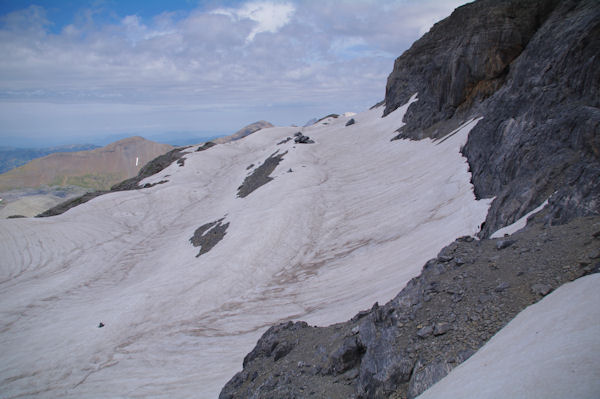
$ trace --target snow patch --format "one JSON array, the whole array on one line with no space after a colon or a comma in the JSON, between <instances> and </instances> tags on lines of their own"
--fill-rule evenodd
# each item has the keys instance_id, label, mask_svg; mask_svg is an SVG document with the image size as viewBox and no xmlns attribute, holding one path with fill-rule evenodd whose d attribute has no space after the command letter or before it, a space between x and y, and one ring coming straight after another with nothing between
<instances>
[{"instance_id":1,"label":"snow patch","mask_svg":"<svg viewBox=\"0 0 600 399\"><path fill-rule=\"evenodd\" d=\"M491 235L491 238L501 238L506 234L510 235L523 228L526 226L527 220L531 215L535 214L543 209L548 203L548 198L543 203L534 209L512 224L499 229Z\"/></svg>"}]
</instances>

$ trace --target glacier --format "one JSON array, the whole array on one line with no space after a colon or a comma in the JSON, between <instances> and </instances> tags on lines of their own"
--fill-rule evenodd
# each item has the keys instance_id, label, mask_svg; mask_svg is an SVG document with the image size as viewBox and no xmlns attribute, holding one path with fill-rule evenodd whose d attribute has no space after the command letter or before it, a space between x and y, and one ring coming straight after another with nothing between
<instances>
[{"instance_id":1,"label":"glacier","mask_svg":"<svg viewBox=\"0 0 600 399\"><path fill-rule=\"evenodd\" d=\"M196 145L185 150L183 165L175 163L139 184L157 184L145 189L108 193L56 217L0 220L0 364L0 378L3 397L57 397L70 398L123 397L132 398L217 397L222 386L242 366L242 359L268 327L282 320L302 320L321 326L346 320L361 310L390 300L439 250L459 236L476 234L485 218L491 200L475 200L466 159L459 153L477 119L468 121L441 140L390 140L403 124L403 116L417 94L409 102L384 118L382 105L357 114L324 119L308 127L267 127L243 139L196 152ZM271 154L283 154L283 159L270 175L274 179L243 198L236 196L237 188ZM220 220L229 224L223 239L201 257L189 241L197 227ZM315 144L297 144L289 140L297 131L312 138ZM345 127L351 115L356 123Z\"/></svg>"}]
</instances>

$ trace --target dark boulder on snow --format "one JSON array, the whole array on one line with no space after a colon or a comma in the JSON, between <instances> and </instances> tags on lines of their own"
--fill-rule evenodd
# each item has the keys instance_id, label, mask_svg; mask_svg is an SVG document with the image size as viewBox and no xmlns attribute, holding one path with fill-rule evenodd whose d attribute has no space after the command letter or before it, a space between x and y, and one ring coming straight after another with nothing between
<instances>
[{"instance_id":1,"label":"dark boulder on snow","mask_svg":"<svg viewBox=\"0 0 600 399\"><path fill-rule=\"evenodd\" d=\"M294 134L294 141L295 143L306 144L310 144L315 142L309 138L311 137L305 136L300 132L298 132Z\"/></svg>"},{"instance_id":2,"label":"dark boulder on snow","mask_svg":"<svg viewBox=\"0 0 600 399\"><path fill-rule=\"evenodd\" d=\"M229 222L223 224L224 217L216 221L207 223L196 229L193 236L189 240L194 247L200 247L200 252L195 256L198 257L208 252L219 242L223 239L229 226Z\"/></svg>"}]
</instances>

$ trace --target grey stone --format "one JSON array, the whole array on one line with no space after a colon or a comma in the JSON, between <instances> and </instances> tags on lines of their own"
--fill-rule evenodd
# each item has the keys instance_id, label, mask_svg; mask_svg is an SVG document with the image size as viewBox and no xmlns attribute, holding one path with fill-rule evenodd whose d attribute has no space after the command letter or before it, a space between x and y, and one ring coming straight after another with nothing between
<instances>
[{"instance_id":1,"label":"grey stone","mask_svg":"<svg viewBox=\"0 0 600 399\"><path fill-rule=\"evenodd\" d=\"M596 259L600 258L600 250L596 249L588 254L588 257L591 259Z\"/></svg>"},{"instance_id":2,"label":"grey stone","mask_svg":"<svg viewBox=\"0 0 600 399\"><path fill-rule=\"evenodd\" d=\"M496 243L496 249L501 250L509 247L515 243L517 241L511 240L498 240Z\"/></svg>"},{"instance_id":3,"label":"grey stone","mask_svg":"<svg viewBox=\"0 0 600 399\"><path fill-rule=\"evenodd\" d=\"M451 329L451 325L449 323L445 322L439 322L437 323L436 323L433 331L433 335L436 336L442 335L446 333Z\"/></svg>"},{"instance_id":4,"label":"grey stone","mask_svg":"<svg viewBox=\"0 0 600 399\"><path fill-rule=\"evenodd\" d=\"M355 336L351 337L347 337L342 343L331 355L329 360L328 373L335 375L342 374L350 369L355 367L359 364L365 352L365 348L359 338Z\"/></svg>"},{"instance_id":5,"label":"grey stone","mask_svg":"<svg viewBox=\"0 0 600 399\"><path fill-rule=\"evenodd\" d=\"M531 292L534 294L544 296L548 294L552 289L552 287L546 284L536 283L531 286Z\"/></svg>"},{"instance_id":6,"label":"grey stone","mask_svg":"<svg viewBox=\"0 0 600 399\"><path fill-rule=\"evenodd\" d=\"M417 333L416 333L419 338L424 339L428 337L433 333L434 329L434 327L430 325L428 325L417 330Z\"/></svg>"},{"instance_id":7,"label":"grey stone","mask_svg":"<svg viewBox=\"0 0 600 399\"><path fill-rule=\"evenodd\" d=\"M445 362L441 361L428 364L424 364L419 361L415 364L413 374L409 382L408 393L408 398L415 398L448 374L452 367Z\"/></svg>"},{"instance_id":8,"label":"grey stone","mask_svg":"<svg viewBox=\"0 0 600 399\"><path fill-rule=\"evenodd\" d=\"M494 291L497 292L502 292L509 288L510 288L510 284L508 282L502 281L504 282L500 282L495 288Z\"/></svg>"}]
</instances>

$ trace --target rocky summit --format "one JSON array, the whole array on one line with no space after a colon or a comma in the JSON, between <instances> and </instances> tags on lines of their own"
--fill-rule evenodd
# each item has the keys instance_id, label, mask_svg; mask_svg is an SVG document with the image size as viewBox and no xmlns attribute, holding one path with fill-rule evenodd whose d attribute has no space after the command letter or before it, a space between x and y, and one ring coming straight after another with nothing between
<instances>
[{"instance_id":1,"label":"rocky summit","mask_svg":"<svg viewBox=\"0 0 600 399\"><path fill-rule=\"evenodd\" d=\"M395 140L445 140L468 119L482 117L461 149L468 162L476 197L493 199L478 238L466 236L458 239L425 264L420 275L409 282L392 301L360 312L349 321L325 327L313 327L304 322L287 322L270 328L243 361L243 370L235 375L222 390L219 398L415 398L476 352L519 313L565 283L600 270L600 26L600 3L594 0L480 0L458 8L449 17L439 22L396 61L387 83L384 114L391 113L418 92L418 100L409 106ZM526 216L546 200L547 204L542 211L528 218L526 227L508 237L491 239L492 233ZM574 393L575 397L598 397L600 386L587 380L586 394Z\"/></svg>"}]
</instances>

